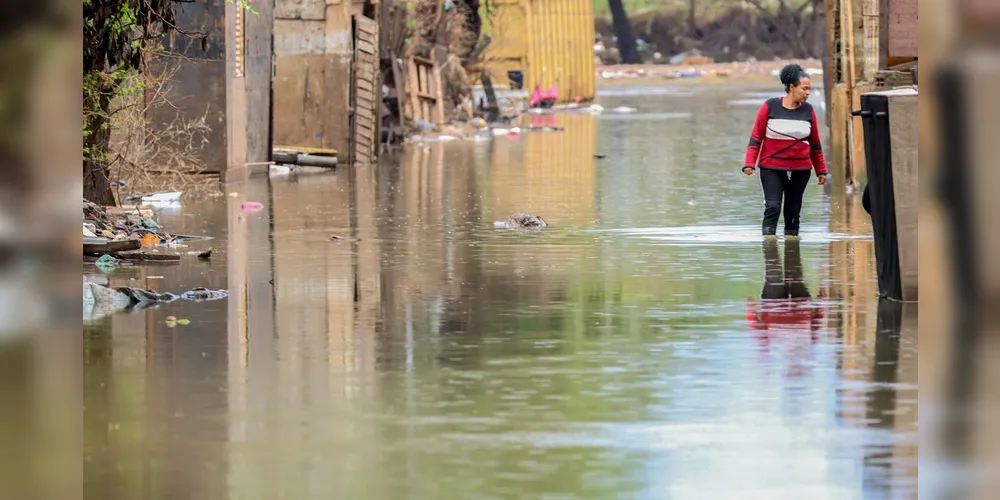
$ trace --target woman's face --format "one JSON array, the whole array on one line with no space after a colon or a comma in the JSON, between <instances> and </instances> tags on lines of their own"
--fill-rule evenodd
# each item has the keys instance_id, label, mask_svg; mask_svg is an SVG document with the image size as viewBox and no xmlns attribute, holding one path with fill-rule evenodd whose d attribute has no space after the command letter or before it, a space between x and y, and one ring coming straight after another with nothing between
<instances>
[{"instance_id":1,"label":"woman's face","mask_svg":"<svg viewBox=\"0 0 1000 500\"><path fill-rule=\"evenodd\" d=\"M807 77L803 76L797 86L793 86L789 88L789 95L794 102L800 104L806 102L811 92L811 80Z\"/></svg>"}]
</instances>

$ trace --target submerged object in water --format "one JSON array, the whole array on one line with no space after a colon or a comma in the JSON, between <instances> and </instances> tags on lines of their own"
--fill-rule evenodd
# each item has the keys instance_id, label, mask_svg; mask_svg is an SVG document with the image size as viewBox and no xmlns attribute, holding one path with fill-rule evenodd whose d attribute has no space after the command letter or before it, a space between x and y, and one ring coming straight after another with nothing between
<instances>
[{"instance_id":1,"label":"submerged object in water","mask_svg":"<svg viewBox=\"0 0 1000 500\"><path fill-rule=\"evenodd\" d=\"M514 213L505 221L500 221L494 222L494 227L501 228L522 228L535 227L540 228L547 227L547 223L542 217L524 213Z\"/></svg>"}]
</instances>

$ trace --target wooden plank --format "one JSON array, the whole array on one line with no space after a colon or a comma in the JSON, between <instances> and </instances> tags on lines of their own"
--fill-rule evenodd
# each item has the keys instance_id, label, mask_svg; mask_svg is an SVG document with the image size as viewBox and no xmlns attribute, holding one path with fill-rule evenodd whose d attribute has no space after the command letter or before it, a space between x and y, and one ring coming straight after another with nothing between
<instances>
[{"instance_id":1,"label":"wooden plank","mask_svg":"<svg viewBox=\"0 0 1000 500\"><path fill-rule=\"evenodd\" d=\"M141 243L139 239L116 240L111 240L104 238L89 238L85 237L83 240L83 253L86 255L94 255L113 254L119 252L141 249Z\"/></svg>"},{"instance_id":2,"label":"wooden plank","mask_svg":"<svg viewBox=\"0 0 1000 500\"><path fill-rule=\"evenodd\" d=\"M366 94L373 92L375 87L373 83L364 79L358 78L356 81L358 90ZM363 65L358 69L362 71L367 70L371 71L371 67L364 67L367 65Z\"/></svg>"},{"instance_id":3,"label":"wooden plank","mask_svg":"<svg viewBox=\"0 0 1000 500\"><path fill-rule=\"evenodd\" d=\"M354 89L352 107L352 142L353 146L352 157L356 162L372 162L377 156L377 135L378 118L381 102L381 81L377 55L379 36L377 23L373 20L360 16L355 16L354 73L352 77Z\"/></svg>"},{"instance_id":4,"label":"wooden plank","mask_svg":"<svg viewBox=\"0 0 1000 500\"><path fill-rule=\"evenodd\" d=\"M831 98L833 86L837 83L834 73L836 52L835 47L835 41L837 37L834 28L835 0L824 0L825 12L826 36L825 44L827 51L824 60L825 65L824 69L824 95L826 103L826 122L828 127L831 127L832 105Z\"/></svg>"},{"instance_id":5,"label":"wooden plank","mask_svg":"<svg viewBox=\"0 0 1000 500\"><path fill-rule=\"evenodd\" d=\"M279 146L275 145L272 149L277 151L292 152L298 152L319 155L336 156L338 150L326 148L319 148L300 146L291 146L283 145Z\"/></svg>"},{"instance_id":6,"label":"wooden plank","mask_svg":"<svg viewBox=\"0 0 1000 500\"><path fill-rule=\"evenodd\" d=\"M370 55L374 55L377 49L374 43L361 39L359 39L356 46L356 51Z\"/></svg>"},{"instance_id":7,"label":"wooden plank","mask_svg":"<svg viewBox=\"0 0 1000 500\"><path fill-rule=\"evenodd\" d=\"M412 112L411 120L424 120L421 103L418 97L419 87L418 79L419 77L417 66L413 57L407 58L408 74L407 82L409 86L410 103Z\"/></svg>"},{"instance_id":8,"label":"wooden plank","mask_svg":"<svg viewBox=\"0 0 1000 500\"><path fill-rule=\"evenodd\" d=\"M441 71L440 65L435 62L432 71L432 80L431 89L437 98L434 104L435 110L435 120L437 124L442 125L445 123L445 117L443 97L443 89Z\"/></svg>"},{"instance_id":9,"label":"wooden plank","mask_svg":"<svg viewBox=\"0 0 1000 500\"><path fill-rule=\"evenodd\" d=\"M406 98L407 92L406 79L399 60L395 52L390 51L391 67L393 74L394 84L396 88L397 98L399 108L400 126L405 119L405 116L412 115L412 109L407 109L410 105L410 101Z\"/></svg>"},{"instance_id":10,"label":"wooden plank","mask_svg":"<svg viewBox=\"0 0 1000 500\"><path fill-rule=\"evenodd\" d=\"M856 80L855 65L854 20L852 4L854 0L843 0L845 23L841 22L842 32L846 32L847 40L843 51L848 64L847 73L845 77L847 101L849 105L847 118L848 124L848 142L845 178L845 183L853 185L857 181L854 167L855 159L855 145L854 141L855 135L855 125L854 117L849 112L854 109Z\"/></svg>"},{"instance_id":11,"label":"wooden plank","mask_svg":"<svg viewBox=\"0 0 1000 500\"><path fill-rule=\"evenodd\" d=\"M374 124L370 123L368 124L358 126L355 131L356 136L360 138L362 137L370 140L373 136Z\"/></svg>"},{"instance_id":12,"label":"wooden plank","mask_svg":"<svg viewBox=\"0 0 1000 500\"><path fill-rule=\"evenodd\" d=\"M357 27L360 32L373 38L377 40L378 36L377 29L377 24L369 19L362 17L358 17Z\"/></svg>"}]
</instances>

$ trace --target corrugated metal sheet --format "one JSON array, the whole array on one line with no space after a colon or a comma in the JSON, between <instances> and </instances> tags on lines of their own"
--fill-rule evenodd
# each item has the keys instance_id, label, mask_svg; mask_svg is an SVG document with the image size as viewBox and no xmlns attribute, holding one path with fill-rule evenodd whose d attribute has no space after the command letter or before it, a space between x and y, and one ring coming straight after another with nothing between
<instances>
[{"instance_id":1,"label":"corrugated metal sheet","mask_svg":"<svg viewBox=\"0 0 1000 500\"><path fill-rule=\"evenodd\" d=\"M486 53L486 65L497 84L509 85L507 70L524 70L524 86L530 91L539 82L545 90L559 77L557 86L561 102L579 98L586 100L594 98L596 83L593 46L594 42L594 16L592 0L501 0L493 2L493 17L486 20L483 31L493 40Z\"/></svg>"}]
</instances>

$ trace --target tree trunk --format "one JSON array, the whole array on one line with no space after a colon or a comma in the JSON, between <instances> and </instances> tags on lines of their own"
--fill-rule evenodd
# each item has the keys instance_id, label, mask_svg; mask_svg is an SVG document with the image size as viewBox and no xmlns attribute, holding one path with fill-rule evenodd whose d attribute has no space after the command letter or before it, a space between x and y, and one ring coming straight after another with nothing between
<instances>
[{"instance_id":1,"label":"tree trunk","mask_svg":"<svg viewBox=\"0 0 1000 500\"><path fill-rule=\"evenodd\" d=\"M115 200L112 192L107 159L109 154L110 144L110 127L104 127L105 117L95 116L89 119L87 125L92 134L84 138L84 145L90 152L89 157L84 159L83 166L83 198L100 206L115 206Z\"/></svg>"},{"instance_id":2,"label":"tree trunk","mask_svg":"<svg viewBox=\"0 0 1000 500\"><path fill-rule=\"evenodd\" d=\"M640 55L637 50L635 38L632 29L631 25L626 13L621 0L609 0L609 5L612 16L613 29L614 33L617 38L617 45L622 64L641 64L642 62Z\"/></svg>"},{"instance_id":3,"label":"tree trunk","mask_svg":"<svg viewBox=\"0 0 1000 500\"><path fill-rule=\"evenodd\" d=\"M689 0L688 24L689 32L689 36L696 39L701 38L701 34L696 22L696 4L697 0Z\"/></svg>"}]
</instances>

